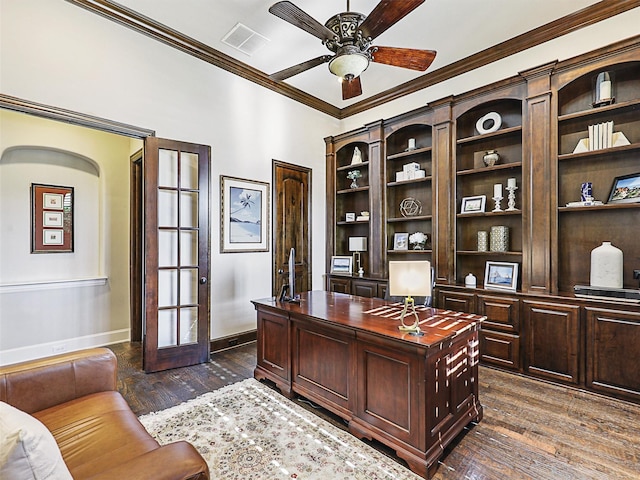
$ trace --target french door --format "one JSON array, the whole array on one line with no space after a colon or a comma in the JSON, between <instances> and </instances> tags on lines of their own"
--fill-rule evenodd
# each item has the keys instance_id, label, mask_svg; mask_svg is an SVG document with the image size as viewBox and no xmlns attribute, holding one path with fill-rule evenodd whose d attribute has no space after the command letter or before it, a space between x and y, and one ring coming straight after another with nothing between
<instances>
[{"instance_id":1,"label":"french door","mask_svg":"<svg viewBox=\"0 0 640 480\"><path fill-rule=\"evenodd\" d=\"M209 210L210 196L210 147L152 137L146 137L143 170L144 190L144 279L143 370L150 372L202 363L209 360L210 328L209 310L210 296L209 280L210 246Z\"/></svg>"}]
</instances>

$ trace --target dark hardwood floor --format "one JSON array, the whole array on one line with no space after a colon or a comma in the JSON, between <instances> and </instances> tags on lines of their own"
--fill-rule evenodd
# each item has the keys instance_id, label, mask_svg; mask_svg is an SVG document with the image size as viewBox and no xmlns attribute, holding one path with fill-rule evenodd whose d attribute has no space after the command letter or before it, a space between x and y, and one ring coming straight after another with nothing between
<instances>
[{"instance_id":1,"label":"dark hardwood floor","mask_svg":"<svg viewBox=\"0 0 640 480\"><path fill-rule=\"evenodd\" d=\"M481 366L479 377L480 400L484 407L484 420L469 428L446 449L434 479L463 479L602 480L640 479L640 406L569 388L558 386ZM139 415L170 407L209 391L252 377L256 359L256 344L252 343L212 355L210 363L191 367L150 374L141 371L141 347L139 343L124 343L111 346L119 361L118 386L135 413ZM344 422L323 410L299 401L301 405L344 429ZM376 442L370 442L374 447L393 458L394 454Z\"/></svg>"}]
</instances>

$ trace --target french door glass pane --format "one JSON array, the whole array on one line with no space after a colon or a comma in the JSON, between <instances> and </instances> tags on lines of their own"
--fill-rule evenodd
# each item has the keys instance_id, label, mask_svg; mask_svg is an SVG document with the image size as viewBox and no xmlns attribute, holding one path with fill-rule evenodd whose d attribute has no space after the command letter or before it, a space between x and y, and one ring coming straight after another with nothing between
<instances>
[{"instance_id":1,"label":"french door glass pane","mask_svg":"<svg viewBox=\"0 0 640 480\"><path fill-rule=\"evenodd\" d=\"M178 151L161 149L159 151L158 180L158 186L161 187L177 188L178 184Z\"/></svg>"},{"instance_id":2,"label":"french door glass pane","mask_svg":"<svg viewBox=\"0 0 640 480\"><path fill-rule=\"evenodd\" d=\"M180 227L197 227L198 223L198 194L195 192L180 192Z\"/></svg>"},{"instance_id":3,"label":"french door glass pane","mask_svg":"<svg viewBox=\"0 0 640 480\"><path fill-rule=\"evenodd\" d=\"M198 286L198 269L182 269L180 279L181 279L180 290L180 305L192 305L197 304Z\"/></svg>"},{"instance_id":4,"label":"french door glass pane","mask_svg":"<svg viewBox=\"0 0 640 480\"><path fill-rule=\"evenodd\" d=\"M180 262L182 266L193 266L198 264L198 231L190 230L182 230L180 233Z\"/></svg>"},{"instance_id":5,"label":"french door glass pane","mask_svg":"<svg viewBox=\"0 0 640 480\"><path fill-rule=\"evenodd\" d=\"M197 342L198 324L198 312L197 307L186 307L180 309L180 326L181 338L180 342L181 344Z\"/></svg>"},{"instance_id":6,"label":"french door glass pane","mask_svg":"<svg viewBox=\"0 0 640 480\"><path fill-rule=\"evenodd\" d=\"M158 347L168 347L177 345L177 309L158 310Z\"/></svg>"},{"instance_id":7,"label":"french door glass pane","mask_svg":"<svg viewBox=\"0 0 640 480\"><path fill-rule=\"evenodd\" d=\"M160 270L158 273L158 307L176 306L178 303L178 269L172 269L170 270Z\"/></svg>"},{"instance_id":8,"label":"french door glass pane","mask_svg":"<svg viewBox=\"0 0 640 480\"><path fill-rule=\"evenodd\" d=\"M184 189L198 189L198 155L193 153L181 152L180 157L180 165L181 169L180 174L180 187Z\"/></svg>"},{"instance_id":9,"label":"french door glass pane","mask_svg":"<svg viewBox=\"0 0 640 480\"><path fill-rule=\"evenodd\" d=\"M159 189L158 192L158 227L178 227L178 195L176 191L166 190Z\"/></svg>"},{"instance_id":10,"label":"french door glass pane","mask_svg":"<svg viewBox=\"0 0 640 480\"><path fill-rule=\"evenodd\" d=\"M158 233L158 267L167 267L176 266L178 263L178 230L160 230Z\"/></svg>"}]
</instances>

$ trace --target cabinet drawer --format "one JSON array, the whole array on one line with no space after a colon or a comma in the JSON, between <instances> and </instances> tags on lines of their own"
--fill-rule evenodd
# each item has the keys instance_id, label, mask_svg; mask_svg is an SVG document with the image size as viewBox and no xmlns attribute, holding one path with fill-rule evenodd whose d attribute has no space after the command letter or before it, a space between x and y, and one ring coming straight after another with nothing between
<instances>
[{"instance_id":1,"label":"cabinet drawer","mask_svg":"<svg viewBox=\"0 0 640 480\"><path fill-rule=\"evenodd\" d=\"M378 286L377 282L367 280L353 279L351 282L351 294L355 295L369 298L378 296Z\"/></svg>"},{"instance_id":2,"label":"cabinet drawer","mask_svg":"<svg viewBox=\"0 0 640 480\"><path fill-rule=\"evenodd\" d=\"M520 336L514 335L488 330L484 330L484 324L479 333L480 345L480 357L481 361L487 363L514 370L520 370Z\"/></svg>"},{"instance_id":3,"label":"cabinet drawer","mask_svg":"<svg viewBox=\"0 0 640 480\"><path fill-rule=\"evenodd\" d=\"M451 310L459 312L476 313L476 308L475 295L470 293L446 291L440 290L438 293L438 301L437 308Z\"/></svg>"},{"instance_id":4,"label":"cabinet drawer","mask_svg":"<svg viewBox=\"0 0 640 480\"><path fill-rule=\"evenodd\" d=\"M341 278L329 277L328 282L328 291L333 292L339 293L350 294L351 292L350 287L351 281L347 278Z\"/></svg>"},{"instance_id":5,"label":"cabinet drawer","mask_svg":"<svg viewBox=\"0 0 640 480\"><path fill-rule=\"evenodd\" d=\"M501 297L488 295L478 295L477 302L477 314L486 316L487 318L483 324L483 328L491 330L496 330L514 334L520 333L520 300L516 298Z\"/></svg>"}]
</instances>

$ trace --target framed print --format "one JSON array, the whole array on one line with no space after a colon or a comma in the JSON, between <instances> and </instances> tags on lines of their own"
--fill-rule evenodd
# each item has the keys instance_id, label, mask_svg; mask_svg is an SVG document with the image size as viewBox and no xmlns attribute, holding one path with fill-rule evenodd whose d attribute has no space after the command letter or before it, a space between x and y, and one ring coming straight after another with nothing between
<instances>
[{"instance_id":1,"label":"framed print","mask_svg":"<svg viewBox=\"0 0 640 480\"><path fill-rule=\"evenodd\" d=\"M330 274L336 274L351 275L353 266L353 256L332 256Z\"/></svg>"},{"instance_id":2,"label":"framed print","mask_svg":"<svg viewBox=\"0 0 640 480\"><path fill-rule=\"evenodd\" d=\"M486 195L478 195L480 196L464 197L462 200L460 214L474 213L479 213L485 211Z\"/></svg>"},{"instance_id":3,"label":"framed print","mask_svg":"<svg viewBox=\"0 0 640 480\"><path fill-rule=\"evenodd\" d=\"M73 252L74 245L73 236L74 232L73 228L74 194L74 188L70 187L40 184L32 183L31 188L31 253L64 253Z\"/></svg>"},{"instance_id":4,"label":"framed print","mask_svg":"<svg viewBox=\"0 0 640 480\"><path fill-rule=\"evenodd\" d=\"M518 277L518 263L487 261L485 269L484 288L490 289L516 292Z\"/></svg>"},{"instance_id":5,"label":"framed print","mask_svg":"<svg viewBox=\"0 0 640 480\"><path fill-rule=\"evenodd\" d=\"M607 203L635 203L640 202L640 173L616 177L613 182L610 194Z\"/></svg>"},{"instance_id":6,"label":"framed print","mask_svg":"<svg viewBox=\"0 0 640 480\"><path fill-rule=\"evenodd\" d=\"M394 241L393 250L408 250L408 246L409 242L408 240L409 234L407 233L395 233L394 236Z\"/></svg>"},{"instance_id":7,"label":"framed print","mask_svg":"<svg viewBox=\"0 0 640 480\"><path fill-rule=\"evenodd\" d=\"M244 252L264 252L269 250L269 204L270 200L268 183L220 175L221 207L221 239L220 249L221 253Z\"/></svg>"}]
</instances>

